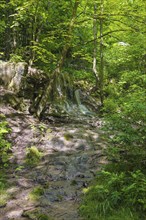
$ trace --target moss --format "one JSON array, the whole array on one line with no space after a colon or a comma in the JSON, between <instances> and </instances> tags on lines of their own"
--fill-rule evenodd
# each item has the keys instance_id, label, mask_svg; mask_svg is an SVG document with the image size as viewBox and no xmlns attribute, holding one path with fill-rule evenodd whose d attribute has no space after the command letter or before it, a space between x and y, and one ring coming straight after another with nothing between
<instances>
[{"instance_id":1,"label":"moss","mask_svg":"<svg viewBox=\"0 0 146 220\"><path fill-rule=\"evenodd\" d=\"M43 153L38 150L35 146L30 147L32 148L27 148L26 159L26 163L30 165L31 166L37 165L40 161L43 155Z\"/></svg>"},{"instance_id":2,"label":"moss","mask_svg":"<svg viewBox=\"0 0 146 220\"><path fill-rule=\"evenodd\" d=\"M44 214L40 214L38 217L39 220L51 220L53 219L48 216L49 215Z\"/></svg>"},{"instance_id":3,"label":"moss","mask_svg":"<svg viewBox=\"0 0 146 220\"><path fill-rule=\"evenodd\" d=\"M34 188L30 194L29 197L31 200L38 200L44 193L44 188L42 186L38 186Z\"/></svg>"},{"instance_id":4,"label":"moss","mask_svg":"<svg viewBox=\"0 0 146 220\"><path fill-rule=\"evenodd\" d=\"M25 211L22 215L23 217L27 217L32 220L53 220L51 217L46 214L42 213L43 212L39 209L35 209L33 210Z\"/></svg>"},{"instance_id":5,"label":"moss","mask_svg":"<svg viewBox=\"0 0 146 220\"><path fill-rule=\"evenodd\" d=\"M64 138L68 141L73 138L73 135L69 133L65 133L64 136Z\"/></svg>"}]
</instances>

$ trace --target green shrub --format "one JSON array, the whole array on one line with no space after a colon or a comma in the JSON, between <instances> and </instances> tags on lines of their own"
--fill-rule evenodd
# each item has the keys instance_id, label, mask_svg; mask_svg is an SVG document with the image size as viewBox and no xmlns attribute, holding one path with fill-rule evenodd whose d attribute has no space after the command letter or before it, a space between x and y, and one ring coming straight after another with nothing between
<instances>
[{"instance_id":1,"label":"green shrub","mask_svg":"<svg viewBox=\"0 0 146 220\"><path fill-rule=\"evenodd\" d=\"M81 214L87 219L94 220L124 220L122 219L133 220L145 219L146 213L146 168L145 164L146 160L146 145L145 147L146 139L146 107L145 96L146 98L144 76L139 72L132 72L132 75L126 71L114 85L115 87L113 92L109 91L109 95L105 100L103 109L105 124L104 129L106 134L107 146L105 150L109 163L104 167L104 171L100 173L100 174L96 180L94 185L87 189L80 209ZM107 88L107 94L109 89L113 88L112 87Z\"/></svg>"},{"instance_id":2,"label":"green shrub","mask_svg":"<svg viewBox=\"0 0 146 220\"><path fill-rule=\"evenodd\" d=\"M24 62L24 61L21 55L14 54L10 54L10 62Z\"/></svg>"},{"instance_id":3,"label":"green shrub","mask_svg":"<svg viewBox=\"0 0 146 220\"><path fill-rule=\"evenodd\" d=\"M96 180L96 183L92 186L85 190L85 197L81 206L80 209L81 214L87 218L93 220L105 218L105 216L107 220L109 218L113 220L115 216L120 214L122 210L126 210L126 213L129 209L129 215L133 216L133 219L137 219L136 216L141 216L139 217L145 216L146 212L146 176L139 170L135 172L123 173L125 172L118 173L103 171L99 175ZM110 217L113 216L113 218ZM121 219L123 218L118 218Z\"/></svg>"}]
</instances>

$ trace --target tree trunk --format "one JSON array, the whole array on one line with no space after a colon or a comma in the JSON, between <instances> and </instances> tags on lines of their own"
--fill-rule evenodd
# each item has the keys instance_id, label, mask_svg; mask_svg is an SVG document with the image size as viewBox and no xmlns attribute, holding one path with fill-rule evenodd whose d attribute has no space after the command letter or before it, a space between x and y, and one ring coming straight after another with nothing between
<instances>
[{"instance_id":1,"label":"tree trunk","mask_svg":"<svg viewBox=\"0 0 146 220\"><path fill-rule=\"evenodd\" d=\"M93 25L93 33L94 39L93 44L94 42L93 55L93 72L95 77L96 83L94 87L92 88L91 92L92 92L96 91L99 85L98 86L99 82L99 78L97 68L97 29L98 31L97 27L98 23L97 25L97 4L95 1L94 6L94 10Z\"/></svg>"},{"instance_id":2,"label":"tree trunk","mask_svg":"<svg viewBox=\"0 0 146 220\"><path fill-rule=\"evenodd\" d=\"M104 61L103 57L104 59L103 54L103 20L104 4L104 0L100 0L100 66L99 79L99 83L100 97L101 105L103 105L104 97L103 91L103 87L104 71Z\"/></svg>"},{"instance_id":3,"label":"tree trunk","mask_svg":"<svg viewBox=\"0 0 146 220\"><path fill-rule=\"evenodd\" d=\"M11 42L11 34L10 23L10 19L9 14L10 16L10 12L9 8L6 8L5 17L6 24L5 35L5 45L4 56L5 60L9 60L11 51L11 45L12 47ZM4 1L6 2L7 5L10 1L11 0L9 0Z\"/></svg>"},{"instance_id":4,"label":"tree trunk","mask_svg":"<svg viewBox=\"0 0 146 220\"><path fill-rule=\"evenodd\" d=\"M35 42L37 42L37 33L38 35L37 30L37 28L40 28L38 27L39 25L37 20L38 18L39 2L40 4L39 0L37 2L36 0L35 8L35 12L33 16L32 23L31 32L32 30L31 37L31 46L32 46L31 50L30 65L33 65L35 58L35 52L33 48L34 45L35 47Z\"/></svg>"}]
</instances>

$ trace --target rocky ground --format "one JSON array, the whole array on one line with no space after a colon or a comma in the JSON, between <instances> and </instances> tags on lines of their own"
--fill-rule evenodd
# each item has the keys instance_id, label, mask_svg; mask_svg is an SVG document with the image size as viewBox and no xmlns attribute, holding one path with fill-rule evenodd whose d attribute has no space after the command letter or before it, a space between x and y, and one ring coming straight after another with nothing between
<instances>
[{"instance_id":1,"label":"rocky ground","mask_svg":"<svg viewBox=\"0 0 146 220\"><path fill-rule=\"evenodd\" d=\"M0 113L4 114L12 131L9 137L12 143L11 167L7 170L9 187L7 191L9 198L6 204L0 208L0 220L8 220L12 219L25 220L34 219L47 220L81 220L78 211L79 204L81 200L84 188L88 186L96 174L96 173L106 161L103 151L103 149L107 146L100 128L101 122L96 118L87 120L85 119L72 121L64 123L58 123L40 122L26 112L17 111L8 105L0 105ZM40 150L43 154L43 155L39 162L33 167L26 163L26 157L27 151L30 147L34 146ZM36 189L40 190L39 194L36 198L32 198L31 195Z\"/></svg>"}]
</instances>

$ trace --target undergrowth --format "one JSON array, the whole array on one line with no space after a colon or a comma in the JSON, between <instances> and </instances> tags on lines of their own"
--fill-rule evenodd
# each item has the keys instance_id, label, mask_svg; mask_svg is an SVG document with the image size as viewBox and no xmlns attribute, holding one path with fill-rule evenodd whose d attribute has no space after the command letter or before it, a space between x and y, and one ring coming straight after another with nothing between
<instances>
[{"instance_id":1,"label":"undergrowth","mask_svg":"<svg viewBox=\"0 0 146 220\"><path fill-rule=\"evenodd\" d=\"M10 132L10 128L8 126L8 122L6 120L5 116L2 114L0 114L0 165L1 169L3 167L7 167L8 165L9 158L11 150L11 143L5 138L7 138L7 134Z\"/></svg>"},{"instance_id":2,"label":"undergrowth","mask_svg":"<svg viewBox=\"0 0 146 220\"><path fill-rule=\"evenodd\" d=\"M104 167L102 171L97 174L97 177L92 185L84 191L84 195L82 203L80 207L80 212L84 219L95 220L141 220L145 219L146 213L146 144L146 112L145 91L141 85L134 90L130 90L134 87L130 87L126 92L121 86L114 85L121 93L117 94L118 98L113 96L108 98L105 102L104 111L104 117L106 122L104 128L107 138L107 147L105 151L109 163Z\"/></svg>"},{"instance_id":3,"label":"undergrowth","mask_svg":"<svg viewBox=\"0 0 146 220\"><path fill-rule=\"evenodd\" d=\"M7 190L8 186L7 185L6 177L3 171L1 171L0 174L0 207L4 207L6 205L9 198L9 196L6 190Z\"/></svg>"},{"instance_id":4,"label":"undergrowth","mask_svg":"<svg viewBox=\"0 0 146 220\"><path fill-rule=\"evenodd\" d=\"M7 187L7 182L6 180L7 178L5 174L5 170L9 165L9 159L11 151L11 144L7 139L7 134L11 131L9 127L8 126L8 122L6 120L5 116L2 114L0 114L0 207L4 207L6 204L9 198L9 196L6 190L7 190L8 186Z\"/></svg>"},{"instance_id":5,"label":"undergrowth","mask_svg":"<svg viewBox=\"0 0 146 220\"><path fill-rule=\"evenodd\" d=\"M136 220L144 218L146 211L146 176L140 171L126 173L124 172L117 173L115 172L101 171L98 175L93 185L85 190L84 189L85 196L84 200L80 208L80 211L84 217L86 215L86 219L95 220L110 219L115 220L113 219L121 220L124 218L121 216L128 216L123 219L132 220Z\"/></svg>"}]
</instances>

